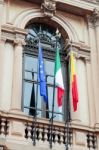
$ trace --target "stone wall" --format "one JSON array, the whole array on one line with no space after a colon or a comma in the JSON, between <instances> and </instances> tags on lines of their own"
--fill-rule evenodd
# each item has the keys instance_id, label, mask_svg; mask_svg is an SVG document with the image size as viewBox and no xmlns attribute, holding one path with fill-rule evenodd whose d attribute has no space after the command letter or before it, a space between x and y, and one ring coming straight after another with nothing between
<instances>
[{"instance_id":1,"label":"stone wall","mask_svg":"<svg viewBox=\"0 0 99 150\"><path fill-rule=\"evenodd\" d=\"M8 148L13 149L22 149L22 147L28 149L29 145L31 150L33 148L31 139L28 140L23 137L23 133L25 130L25 125L23 120L28 120L29 116L25 116L21 109L22 87L22 61L23 45L26 45L24 40L27 33L25 27L30 21L36 18L40 18L50 23L50 21L59 25L69 37L69 41L68 45L69 47L72 40L73 49L76 61L77 79L78 84L79 98L78 109L76 113L72 111L72 101L71 104L71 110L72 120L71 124L73 131L73 149L88 149L88 141L92 141L91 138L94 138L94 133L98 139L99 125L99 99L99 91L98 93L99 85L99 46L98 42L99 36L99 6L93 3L81 2L77 7L77 1L64 1L60 0L51 5L52 9L45 10L45 3L41 9L41 3L34 3L33 1L17 0L4 0L6 1L0 0L0 14L1 18L0 25L0 108L1 116L8 117L8 120L10 120L9 130L9 134L0 138L7 144ZM41 145L39 140L37 146L49 145L48 143L44 144L41 140ZM5 127L5 121L1 122L1 126ZM55 144L56 148L62 146ZM69 12L67 5L71 8ZM11 117L8 116L13 114L12 120ZM30 131L30 125L28 128ZM22 136L20 134L22 130ZM99 141L97 140L97 146ZM81 13L76 13L80 11ZM27 117L22 120L22 118ZM68 48L65 49L68 51Z\"/></svg>"}]
</instances>

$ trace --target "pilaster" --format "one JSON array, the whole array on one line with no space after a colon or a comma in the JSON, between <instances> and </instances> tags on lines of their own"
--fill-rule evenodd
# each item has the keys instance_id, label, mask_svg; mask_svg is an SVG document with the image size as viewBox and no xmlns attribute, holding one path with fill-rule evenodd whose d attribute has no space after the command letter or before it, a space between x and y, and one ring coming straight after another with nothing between
<instances>
[{"instance_id":1,"label":"pilaster","mask_svg":"<svg viewBox=\"0 0 99 150\"><path fill-rule=\"evenodd\" d=\"M92 80L93 93L94 97L93 95L93 101L95 102L96 118L96 123L99 123L99 106L98 108L99 102L99 49L98 51L99 44L97 36L99 36L99 35L95 33L98 32L97 25L97 21L99 17L98 16L98 11L95 9L94 8L93 14L90 16L88 16L88 25L89 35L89 39L91 50L91 70L92 78L91 82ZM97 28L97 32L96 30Z\"/></svg>"},{"instance_id":2,"label":"pilaster","mask_svg":"<svg viewBox=\"0 0 99 150\"><path fill-rule=\"evenodd\" d=\"M23 39L17 38L14 42L15 46L14 51L14 63L13 78L13 84L12 95L11 110L17 111L21 111L21 107L22 91L22 53L23 47L22 47L25 43Z\"/></svg>"},{"instance_id":3,"label":"pilaster","mask_svg":"<svg viewBox=\"0 0 99 150\"><path fill-rule=\"evenodd\" d=\"M0 39L1 37L1 27L2 23L3 15L2 16L3 10L4 0L0 0L0 17L1 15L0 24Z\"/></svg>"},{"instance_id":4,"label":"pilaster","mask_svg":"<svg viewBox=\"0 0 99 150\"><path fill-rule=\"evenodd\" d=\"M5 46L6 38L2 38L0 41L0 109L2 109L2 94L3 90L2 92L3 88L2 90L3 78L3 70L4 66L3 68L4 60L4 54Z\"/></svg>"},{"instance_id":5,"label":"pilaster","mask_svg":"<svg viewBox=\"0 0 99 150\"><path fill-rule=\"evenodd\" d=\"M92 81L91 64L91 61L89 59L85 59L86 68L86 72L87 84L88 98L88 104L89 108L88 106L89 110L88 108L89 112L89 125L90 127L94 127L95 122L96 118L95 113L95 102L92 100L94 100L93 89L93 88L92 84L93 86Z\"/></svg>"},{"instance_id":6,"label":"pilaster","mask_svg":"<svg viewBox=\"0 0 99 150\"><path fill-rule=\"evenodd\" d=\"M85 60L89 60L90 62L90 51L89 47L85 45L81 45L76 43L72 43L72 50L74 54L75 60L75 65L77 80L78 96L79 97L78 100L78 107L76 112L73 112L72 108L71 109L71 118L74 123L80 124L84 124L89 125L89 104L88 106L89 102L88 91L87 78L86 65ZM83 114L85 111L86 116ZM72 106L72 102L71 101L71 106ZM71 48L71 43L70 46Z\"/></svg>"},{"instance_id":7,"label":"pilaster","mask_svg":"<svg viewBox=\"0 0 99 150\"><path fill-rule=\"evenodd\" d=\"M23 45L25 44L24 39L25 39L26 31L21 29L16 28L10 25L6 25L2 26L2 39L6 39L6 43L5 48L6 49L2 48L2 53L1 57L2 57L0 61L3 59L3 61L2 63L4 67L1 66L1 67L3 70L3 74L1 74L1 78L3 78L2 83L2 105L3 109L5 106L5 104L9 106L9 109L6 109L6 111L12 110L17 112L19 111L20 113L21 109L21 105L22 85L22 57ZM2 46L3 48L3 45Z\"/></svg>"}]
</instances>

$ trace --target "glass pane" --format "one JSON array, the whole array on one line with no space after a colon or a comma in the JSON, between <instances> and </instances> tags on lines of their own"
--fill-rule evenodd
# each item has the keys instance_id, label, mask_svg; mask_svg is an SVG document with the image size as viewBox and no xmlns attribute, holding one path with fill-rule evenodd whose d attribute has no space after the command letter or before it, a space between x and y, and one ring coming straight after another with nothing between
<instances>
[{"instance_id":1,"label":"glass pane","mask_svg":"<svg viewBox=\"0 0 99 150\"><path fill-rule=\"evenodd\" d=\"M46 60L45 63L46 67L45 65L46 73L49 75L54 75L54 64L55 66L54 61Z\"/></svg>"},{"instance_id":2,"label":"glass pane","mask_svg":"<svg viewBox=\"0 0 99 150\"><path fill-rule=\"evenodd\" d=\"M46 60L45 62L45 66L47 78L47 83L49 84L53 84L54 80L54 63L55 62L51 61Z\"/></svg>"},{"instance_id":3,"label":"glass pane","mask_svg":"<svg viewBox=\"0 0 99 150\"><path fill-rule=\"evenodd\" d=\"M62 113L63 112L59 110L57 102L57 91L55 88L55 92L54 105L54 120L55 120L59 121L57 120L62 121L62 117L63 119L62 114L58 114L58 113ZM49 108L50 114L49 112L50 119L52 116L52 110L53 96L53 88L52 87L48 87L48 91L49 99L48 100Z\"/></svg>"},{"instance_id":4,"label":"glass pane","mask_svg":"<svg viewBox=\"0 0 99 150\"><path fill-rule=\"evenodd\" d=\"M25 82L24 85L24 105L25 109L24 107L24 112L29 115L34 115L35 114L35 110L34 112L33 109L29 109L29 107L33 107L34 108L36 105L36 100L37 102L37 110L38 108L37 113L37 117L41 117L41 111L42 113L41 108L41 103L42 99L39 93L39 85L38 88L38 97L36 97L37 83L36 85L35 83L33 88L33 84ZM38 102L37 100L38 98Z\"/></svg>"},{"instance_id":5,"label":"glass pane","mask_svg":"<svg viewBox=\"0 0 99 150\"><path fill-rule=\"evenodd\" d=\"M29 107L30 107L31 101L32 100L33 100L35 104L35 95L33 99L32 97L32 94L33 90L32 92L33 84L25 82L24 85L24 106ZM29 108L25 108L24 111L26 114L29 114ZM35 88L36 88L34 84L34 91L34 93L36 89Z\"/></svg>"},{"instance_id":6,"label":"glass pane","mask_svg":"<svg viewBox=\"0 0 99 150\"><path fill-rule=\"evenodd\" d=\"M25 73L25 79L27 79L30 80L28 79L32 80L33 78L32 77L32 73L27 71Z\"/></svg>"},{"instance_id":7,"label":"glass pane","mask_svg":"<svg viewBox=\"0 0 99 150\"><path fill-rule=\"evenodd\" d=\"M28 70L32 71L32 70L36 72L37 72L37 58L30 56L25 56L25 70Z\"/></svg>"},{"instance_id":8,"label":"glass pane","mask_svg":"<svg viewBox=\"0 0 99 150\"><path fill-rule=\"evenodd\" d=\"M37 80L37 72L28 71L30 72L26 71L25 74L25 79L30 80L38 81Z\"/></svg>"}]
</instances>

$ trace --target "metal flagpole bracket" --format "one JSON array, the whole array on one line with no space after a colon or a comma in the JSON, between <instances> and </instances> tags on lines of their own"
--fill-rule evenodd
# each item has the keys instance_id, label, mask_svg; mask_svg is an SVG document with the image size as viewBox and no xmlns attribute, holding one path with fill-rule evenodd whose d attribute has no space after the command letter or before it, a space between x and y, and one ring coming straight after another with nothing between
<instances>
[{"instance_id":1,"label":"metal flagpole bracket","mask_svg":"<svg viewBox=\"0 0 99 150\"><path fill-rule=\"evenodd\" d=\"M37 111L38 97L38 65L39 61L37 64L37 82L36 95L36 100L35 111L34 124L34 129L33 140L33 144L35 147L36 143L36 129L37 115ZM38 46L39 48L39 45Z\"/></svg>"}]
</instances>

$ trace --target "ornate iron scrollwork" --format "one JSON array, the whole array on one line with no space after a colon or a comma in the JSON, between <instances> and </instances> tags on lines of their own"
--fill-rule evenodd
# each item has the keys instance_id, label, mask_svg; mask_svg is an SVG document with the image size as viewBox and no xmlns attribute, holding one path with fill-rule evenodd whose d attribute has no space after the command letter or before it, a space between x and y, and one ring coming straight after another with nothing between
<instances>
[{"instance_id":1,"label":"ornate iron scrollwork","mask_svg":"<svg viewBox=\"0 0 99 150\"><path fill-rule=\"evenodd\" d=\"M40 39L41 44L43 49L44 55L45 55L49 58L53 59L55 55L55 47L56 39L55 32L54 28L51 27L47 25L35 23L35 24L27 26L28 34L25 40L26 44L24 47L24 51L32 53L34 55L38 55L38 40ZM60 53L63 61L65 58L64 43L64 39L61 37L58 42L58 44L57 42L59 49L60 47Z\"/></svg>"}]
</instances>

